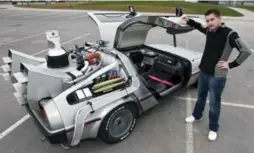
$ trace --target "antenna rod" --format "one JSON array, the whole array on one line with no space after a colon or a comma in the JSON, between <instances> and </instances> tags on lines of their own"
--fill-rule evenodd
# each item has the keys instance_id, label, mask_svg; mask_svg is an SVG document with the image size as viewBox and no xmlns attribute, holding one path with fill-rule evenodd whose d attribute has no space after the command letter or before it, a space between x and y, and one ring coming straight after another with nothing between
<instances>
[{"instance_id":1,"label":"antenna rod","mask_svg":"<svg viewBox=\"0 0 254 153\"><path fill-rule=\"evenodd\" d=\"M176 35L174 33L173 36L174 47L176 47Z\"/></svg>"}]
</instances>

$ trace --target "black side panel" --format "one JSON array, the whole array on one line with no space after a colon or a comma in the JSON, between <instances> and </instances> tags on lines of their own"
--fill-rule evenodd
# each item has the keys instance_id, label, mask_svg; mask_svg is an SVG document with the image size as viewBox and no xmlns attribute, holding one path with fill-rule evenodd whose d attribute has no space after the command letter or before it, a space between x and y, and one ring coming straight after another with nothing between
<instances>
[{"instance_id":1,"label":"black side panel","mask_svg":"<svg viewBox=\"0 0 254 153\"><path fill-rule=\"evenodd\" d=\"M134 93L136 97L140 102L141 108L142 106L143 111L146 111L156 105L159 104L159 103L155 97L156 95L156 93L154 93L147 88L145 84L146 84L146 80L145 82L144 78L140 77L140 88L136 91Z\"/></svg>"},{"instance_id":2,"label":"black side panel","mask_svg":"<svg viewBox=\"0 0 254 153\"><path fill-rule=\"evenodd\" d=\"M65 132L61 132L63 133L58 133L55 135L51 136L47 136L48 141L52 144L58 144L62 143L67 142L67 136Z\"/></svg>"}]
</instances>

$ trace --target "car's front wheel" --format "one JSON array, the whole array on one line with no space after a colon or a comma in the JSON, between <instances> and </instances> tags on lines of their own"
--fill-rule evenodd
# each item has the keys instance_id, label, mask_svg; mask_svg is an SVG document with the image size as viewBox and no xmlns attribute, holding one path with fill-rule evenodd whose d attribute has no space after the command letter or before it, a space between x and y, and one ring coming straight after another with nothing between
<instances>
[{"instance_id":1,"label":"car's front wheel","mask_svg":"<svg viewBox=\"0 0 254 153\"><path fill-rule=\"evenodd\" d=\"M110 144L116 143L121 141L128 137L133 130L136 124L137 115L137 111L134 105L130 104L126 104L119 107L118 107L109 113L103 121L99 132L99 138L103 141Z\"/></svg>"}]
</instances>

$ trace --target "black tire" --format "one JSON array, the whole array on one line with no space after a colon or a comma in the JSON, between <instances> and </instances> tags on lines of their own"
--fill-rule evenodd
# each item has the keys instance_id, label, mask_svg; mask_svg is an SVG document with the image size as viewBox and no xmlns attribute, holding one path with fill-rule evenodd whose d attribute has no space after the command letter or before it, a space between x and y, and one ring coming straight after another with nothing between
<instances>
[{"instance_id":1,"label":"black tire","mask_svg":"<svg viewBox=\"0 0 254 153\"><path fill-rule=\"evenodd\" d=\"M101 125L99 132L99 138L104 142L108 144L112 144L117 143L124 140L125 139L131 134L133 130L136 125L137 115L137 111L136 107L132 104L126 104L118 107L112 111L106 116ZM122 129L118 129L121 128L116 124L120 124L121 127L122 125ZM116 132L113 130L117 129L118 131ZM117 134L120 130L121 132Z\"/></svg>"}]
</instances>

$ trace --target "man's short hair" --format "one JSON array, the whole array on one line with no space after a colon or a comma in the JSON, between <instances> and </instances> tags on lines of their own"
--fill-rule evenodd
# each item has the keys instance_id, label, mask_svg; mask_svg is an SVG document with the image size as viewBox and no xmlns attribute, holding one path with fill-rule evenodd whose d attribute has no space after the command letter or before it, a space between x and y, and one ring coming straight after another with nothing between
<instances>
[{"instance_id":1,"label":"man's short hair","mask_svg":"<svg viewBox=\"0 0 254 153\"><path fill-rule=\"evenodd\" d=\"M220 11L218 9L212 8L213 9L209 9L205 12L205 16L207 16L211 14L213 14L217 17L220 17L221 15Z\"/></svg>"}]
</instances>

